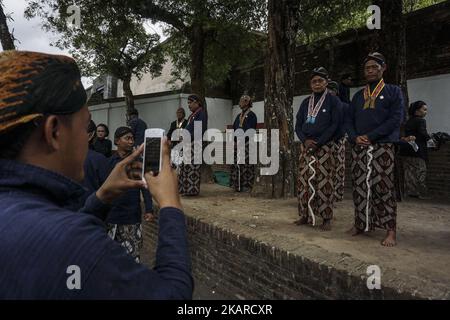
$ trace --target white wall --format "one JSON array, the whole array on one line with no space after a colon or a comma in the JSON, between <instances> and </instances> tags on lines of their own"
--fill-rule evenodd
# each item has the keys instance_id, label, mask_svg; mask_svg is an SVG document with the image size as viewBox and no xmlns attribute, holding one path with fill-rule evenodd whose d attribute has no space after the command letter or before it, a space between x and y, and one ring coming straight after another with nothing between
<instances>
[{"instance_id":1,"label":"white wall","mask_svg":"<svg viewBox=\"0 0 450 320\"><path fill-rule=\"evenodd\" d=\"M130 87L134 95L148 94L153 93L168 91L181 88L182 84L182 81L178 80L173 84L169 84L169 82L172 78L171 73L174 68L173 64L170 57L163 66L160 76L153 78L150 73L145 73L139 81L135 76L133 76L130 83ZM123 82L119 80L118 83L117 93L117 97L123 97ZM188 79L185 81L189 81L189 77L185 77Z\"/></svg>"},{"instance_id":2,"label":"white wall","mask_svg":"<svg viewBox=\"0 0 450 320\"><path fill-rule=\"evenodd\" d=\"M188 95L184 94L176 94L166 96L142 99L135 99L135 106L139 113L140 118L146 122L149 128L162 128L168 131L170 127L170 123L176 119L176 111L180 106L184 108L188 117L190 112L187 106L187 99ZM124 101L119 102L109 103L90 107L91 115L96 124L103 123L109 126L110 133L109 139L113 140L115 130L119 127L126 125L126 106ZM231 121L231 115L232 105L231 100L211 98L207 98L208 112L208 128L216 128L224 132L226 127Z\"/></svg>"},{"instance_id":3,"label":"white wall","mask_svg":"<svg viewBox=\"0 0 450 320\"><path fill-rule=\"evenodd\" d=\"M428 128L429 132L437 132L439 131L450 132L450 74L445 75L409 80L408 85L410 101L422 100L426 102L430 108L427 120ZM181 106L185 109L187 116L190 114L187 104L187 94L175 94L174 95L136 100L135 104L140 113L140 117L147 123L149 127L156 127L168 130L171 122L176 119L176 109ZM208 127L218 129L224 131L228 125L231 125L240 111L237 105L233 106L231 100L212 98L207 98L208 110ZM104 123L108 125L110 129L110 138L112 139L115 129L120 126L125 125L125 102L116 102L118 103L106 104L90 107L93 120L97 123ZM259 124L264 122L264 101L258 101L253 103L252 111L256 114ZM296 121L295 117L301 103L308 95L294 97L293 103L294 125ZM360 88L351 88L351 96L353 96Z\"/></svg>"},{"instance_id":4,"label":"white wall","mask_svg":"<svg viewBox=\"0 0 450 320\"><path fill-rule=\"evenodd\" d=\"M427 127L429 133L433 133L441 131L450 133L450 74L442 75L424 78L409 80L408 83L408 89L409 99L411 103L418 100L426 102L429 108L427 119Z\"/></svg>"}]
</instances>

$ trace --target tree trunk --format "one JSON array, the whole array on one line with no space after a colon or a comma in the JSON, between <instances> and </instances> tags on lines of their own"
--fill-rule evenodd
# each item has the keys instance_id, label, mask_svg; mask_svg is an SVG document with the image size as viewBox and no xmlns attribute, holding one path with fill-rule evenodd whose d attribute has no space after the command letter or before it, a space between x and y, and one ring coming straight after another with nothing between
<instances>
[{"instance_id":1,"label":"tree trunk","mask_svg":"<svg viewBox=\"0 0 450 320\"><path fill-rule=\"evenodd\" d=\"M0 3L0 40L3 50L15 50L14 39L10 32L9 31L7 23L7 19L5 14L3 10L3 6L1 0Z\"/></svg>"},{"instance_id":2,"label":"tree trunk","mask_svg":"<svg viewBox=\"0 0 450 320\"><path fill-rule=\"evenodd\" d=\"M375 30L371 51L377 51L383 53L387 60L387 70L384 76L386 82L401 86L405 99L405 112L409 104L407 85L406 58L406 20L403 14L403 0L375 0L374 4L379 6L381 10L381 30Z\"/></svg>"},{"instance_id":3,"label":"tree trunk","mask_svg":"<svg viewBox=\"0 0 450 320\"><path fill-rule=\"evenodd\" d=\"M205 93L206 95L205 82L205 65L204 58L205 54L206 36L205 32L201 24L193 24L189 37L191 41L191 65L190 69L191 87L191 91L196 94L200 96L203 100L204 107L206 108Z\"/></svg>"},{"instance_id":4,"label":"tree trunk","mask_svg":"<svg viewBox=\"0 0 450 320\"><path fill-rule=\"evenodd\" d=\"M252 195L273 198L284 198L296 196L295 183L297 174L296 169L296 154L294 150L293 109L292 110L295 74L295 59L296 37L299 25L299 1L291 0L268 0L268 38L267 55L265 67L265 127L268 131L268 147L270 151L270 130L279 129L280 149L280 171L274 176L260 176L258 169L255 186L252 191Z\"/></svg>"},{"instance_id":5,"label":"tree trunk","mask_svg":"<svg viewBox=\"0 0 450 320\"><path fill-rule=\"evenodd\" d=\"M123 90L126 104L127 108L127 116L134 110L135 110L134 102L134 98L130 85L131 80L131 76L127 77L126 76L123 80Z\"/></svg>"},{"instance_id":6,"label":"tree trunk","mask_svg":"<svg viewBox=\"0 0 450 320\"><path fill-rule=\"evenodd\" d=\"M407 83L406 58L406 20L403 14L403 0L375 0L374 4L379 6L381 10L381 30L377 30L374 35L373 47L371 51L378 51L384 54L387 60L387 70L384 76L387 83L392 83L401 87L404 97L404 113L406 116L408 110L409 102ZM400 157L395 156L395 187L397 200L401 202L404 191L403 180L404 174L402 168ZM406 117L402 120L405 121Z\"/></svg>"}]
</instances>

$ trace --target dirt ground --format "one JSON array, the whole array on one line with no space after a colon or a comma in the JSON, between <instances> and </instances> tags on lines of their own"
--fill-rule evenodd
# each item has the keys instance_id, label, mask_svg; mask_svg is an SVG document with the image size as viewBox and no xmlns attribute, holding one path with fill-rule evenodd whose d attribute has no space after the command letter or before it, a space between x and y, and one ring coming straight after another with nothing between
<instances>
[{"instance_id":1,"label":"dirt ground","mask_svg":"<svg viewBox=\"0 0 450 320\"><path fill-rule=\"evenodd\" d=\"M314 258L318 261L346 269L346 259L362 262L367 265L379 265L383 274L389 274L392 281L401 282L400 287L405 283L405 288L418 287L426 297L449 297L450 285L450 202L436 201L405 201L398 204L398 246L393 248L381 247L380 242L386 233L381 230L354 238L345 232L352 226L353 216L353 207L350 194L346 194L346 199L336 206L332 232L324 232L311 226L297 226L292 223L297 219L297 199L283 200L270 200L253 198L245 194L235 193L229 188L211 184L202 184L200 197L184 197L182 201L186 214L218 226L286 250L291 253Z\"/></svg>"}]
</instances>

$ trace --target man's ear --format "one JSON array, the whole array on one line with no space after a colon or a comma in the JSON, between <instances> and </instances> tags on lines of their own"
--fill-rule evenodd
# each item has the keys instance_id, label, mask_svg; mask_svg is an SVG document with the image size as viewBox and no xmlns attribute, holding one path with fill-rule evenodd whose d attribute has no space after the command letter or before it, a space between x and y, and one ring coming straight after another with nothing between
<instances>
[{"instance_id":1,"label":"man's ear","mask_svg":"<svg viewBox=\"0 0 450 320\"><path fill-rule=\"evenodd\" d=\"M44 140L46 143L48 148L52 150L52 151L60 149L61 143L61 133L62 125L61 121L57 116L51 115L46 118L43 124L43 130Z\"/></svg>"}]
</instances>

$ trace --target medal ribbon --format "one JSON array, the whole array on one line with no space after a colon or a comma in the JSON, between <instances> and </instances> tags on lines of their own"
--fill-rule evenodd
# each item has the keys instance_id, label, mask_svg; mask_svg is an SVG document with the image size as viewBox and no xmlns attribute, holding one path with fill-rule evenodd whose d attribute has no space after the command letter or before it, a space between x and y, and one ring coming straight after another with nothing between
<instances>
[{"instance_id":1,"label":"medal ribbon","mask_svg":"<svg viewBox=\"0 0 450 320\"><path fill-rule=\"evenodd\" d=\"M328 89L326 89L315 107L314 104L314 93L312 93L312 94L309 101L307 123L315 123L315 119L317 116L323 104L328 93Z\"/></svg>"},{"instance_id":2,"label":"medal ribbon","mask_svg":"<svg viewBox=\"0 0 450 320\"><path fill-rule=\"evenodd\" d=\"M243 124L250 110L250 109L245 110L247 111L241 112L239 121L240 125L240 126L238 127L243 128Z\"/></svg>"},{"instance_id":3,"label":"medal ribbon","mask_svg":"<svg viewBox=\"0 0 450 320\"><path fill-rule=\"evenodd\" d=\"M201 107L199 108L193 113L189 116L188 120L188 124L190 124L192 120L196 120L194 118L198 113L202 111L202 108Z\"/></svg>"},{"instance_id":4,"label":"medal ribbon","mask_svg":"<svg viewBox=\"0 0 450 320\"><path fill-rule=\"evenodd\" d=\"M376 100L385 86L385 84L384 79L381 79L372 93L370 91L370 85L368 84L365 89L364 92L364 99L365 101L363 109L365 110L369 108L371 109L375 109L375 104Z\"/></svg>"}]
</instances>

